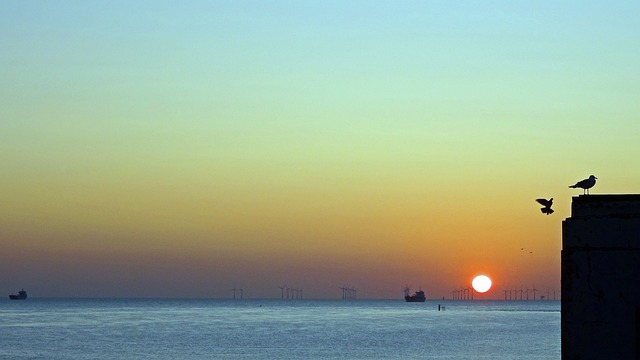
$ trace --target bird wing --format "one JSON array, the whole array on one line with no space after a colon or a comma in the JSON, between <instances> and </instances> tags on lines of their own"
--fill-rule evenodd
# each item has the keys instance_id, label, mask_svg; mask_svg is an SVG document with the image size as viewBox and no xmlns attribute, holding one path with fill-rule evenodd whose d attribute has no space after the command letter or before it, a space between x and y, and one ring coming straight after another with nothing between
<instances>
[{"instance_id":1,"label":"bird wing","mask_svg":"<svg viewBox=\"0 0 640 360\"><path fill-rule=\"evenodd\" d=\"M589 179L586 179L579 181L575 186L583 188L583 187L588 186L589 182Z\"/></svg>"},{"instance_id":2,"label":"bird wing","mask_svg":"<svg viewBox=\"0 0 640 360\"><path fill-rule=\"evenodd\" d=\"M551 205L552 203L548 200L541 198L535 200L537 201L537 202L546 207L552 206Z\"/></svg>"},{"instance_id":3,"label":"bird wing","mask_svg":"<svg viewBox=\"0 0 640 360\"><path fill-rule=\"evenodd\" d=\"M589 179L579 180L575 185L569 185L570 188L574 188L574 189L578 187L584 189L585 185L586 187L589 182Z\"/></svg>"},{"instance_id":4,"label":"bird wing","mask_svg":"<svg viewBox=\"0 0 640 360\"><path fill-rule=\"evenodd\" d=\"M590 179L585 179L576 183L575 185L569 187L576 188L581 188L586 189L592 187L595 183L595 181L593 181Z\"/></svg>"}]
</instances>

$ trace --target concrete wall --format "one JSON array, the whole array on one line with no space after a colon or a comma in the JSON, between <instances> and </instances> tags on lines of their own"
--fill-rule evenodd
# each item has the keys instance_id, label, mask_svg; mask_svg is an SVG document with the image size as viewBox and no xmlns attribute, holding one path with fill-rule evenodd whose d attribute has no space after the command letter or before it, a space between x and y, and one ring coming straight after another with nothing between
<instances>
[{"instance_id":1,"label":"concrete wall","mask_svg":"<svg viewBox=\"0 0 640 360\"><path fill-rule=\"evenodd\" d=\"M572 198L572 216L563 222L562 273L562 311L561 315L562 359L568 360L601 359L640 359L640 195L584 195Z\"/></svg>"}]
</instances>

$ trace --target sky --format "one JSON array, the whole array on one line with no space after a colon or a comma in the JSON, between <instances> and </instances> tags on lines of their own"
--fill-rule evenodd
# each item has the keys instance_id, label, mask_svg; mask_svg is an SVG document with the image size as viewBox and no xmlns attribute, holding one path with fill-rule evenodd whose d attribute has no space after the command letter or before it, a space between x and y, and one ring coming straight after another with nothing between
<instances>
[{"instance_id":1,"label":"sky","mask_svg":"<svg viewBox=\"0 0 640 360\"><path fill-rule=\"evenodd\" d=\"M640 101L640 2L488 1L108 1L9 1L0 5L0 289L8 294L24 287L32 297L150 297L231 298L233 288L242 288L246 298L280 298L279 286L300 287L305 298L341 298L343 286L355 287L359 298L399 299L406 284L426 291L428 298L450 298L455 290L469 287L473 276L484 273L493 279L493 289L477 298L504 298L504 290L537 288L539 295L560 296L561 225L570 214L570 199L583 191L567 187L593 174L599 179L591 194L640 193ZM554 197L553 215L543 215L534 199Z\"/></svg>"}]
</instances>

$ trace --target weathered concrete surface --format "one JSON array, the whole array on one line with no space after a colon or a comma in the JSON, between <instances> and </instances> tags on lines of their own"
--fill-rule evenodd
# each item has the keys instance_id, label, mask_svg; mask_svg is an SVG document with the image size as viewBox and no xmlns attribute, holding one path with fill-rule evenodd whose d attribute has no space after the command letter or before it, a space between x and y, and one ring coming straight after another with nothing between
<instances>
[{"instance_id":1,"label":"weathered concrete surface","mask_svg":"<svg viewBox=\"0 0 640 360\"><path fill-rule=\"evenodd\" d=\"M561 316L562 358L566 360L603 359L640 359L640 195L585 195L572 198L572 216L563 222L562 276L562 311Z\"/></svg>"}]
</instances>

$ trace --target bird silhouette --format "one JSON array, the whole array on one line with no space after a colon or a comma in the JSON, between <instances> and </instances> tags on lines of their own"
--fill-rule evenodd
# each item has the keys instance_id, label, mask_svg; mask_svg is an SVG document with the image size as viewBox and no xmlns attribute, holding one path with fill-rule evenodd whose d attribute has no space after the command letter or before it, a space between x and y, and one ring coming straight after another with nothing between
<instances>
[{"instance_id":1,"label":"bird silhouette","mask_svg":"<svg viewBox=\"0 0 640 360\"><path fill-rule=\"evenodd\" d=\"M585 194L589 194L589 189L595 185L597 177L593 176L595 175L590 175L588 179L585 179L577 182L575 185L569 186L569 188L582 188L583 190L583 195Z\"/></svg>"},{"instance_id":2,"label":"bird silhouette","mask_svg":"<svg viewBox=\"0 0 640 360\"><path fill-rule=\"evenodd\" d=\"M553 213L554 211L551 207L553 203L553 198L551 198L548 200L547 200L543 198L536 199L536 201L542 205L544 206L540 209L543 214L549 215Z\"/></svg>"}]
</instances>

